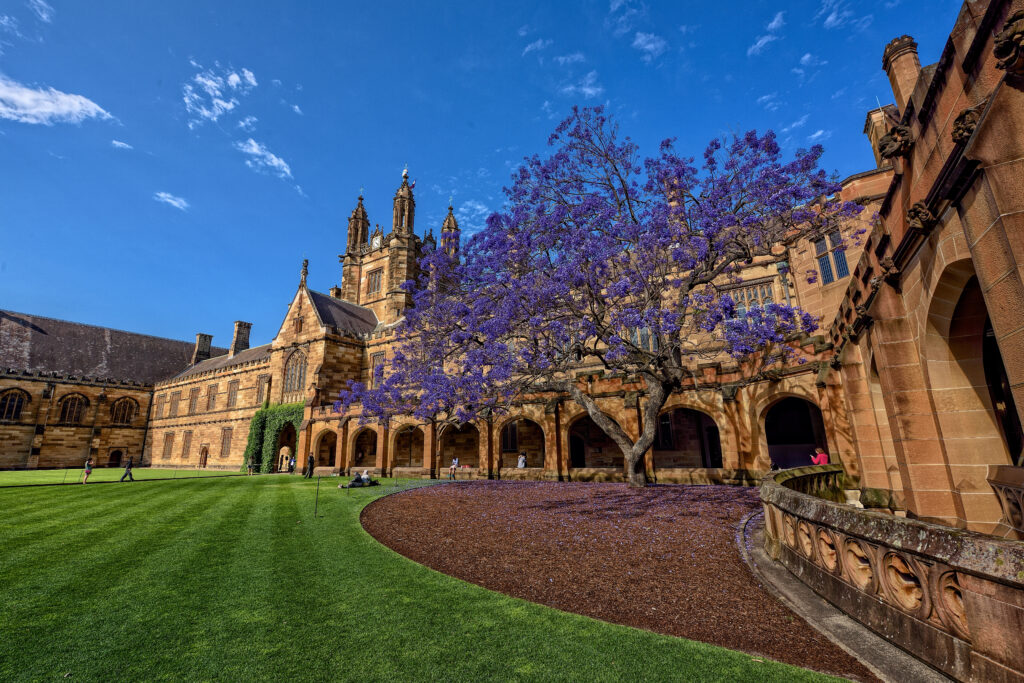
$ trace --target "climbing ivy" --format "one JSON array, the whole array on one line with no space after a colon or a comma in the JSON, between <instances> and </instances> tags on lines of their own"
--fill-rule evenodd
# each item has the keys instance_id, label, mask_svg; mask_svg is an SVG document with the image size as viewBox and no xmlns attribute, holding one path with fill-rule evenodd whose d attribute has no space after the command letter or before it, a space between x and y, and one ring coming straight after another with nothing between
<instances>
[{"instance_id":1,"label":"climbing ivy","mask_svg":"<svg viewBox=\"0 0 1024 683\"><path fill-rule=\"evenodd\" d=\"M248 438L242 470L245 471L251 461L260 472L267 473L271 472L276 458L276 444L282 428L288 423L292 423L298 436L303 416L304 403L293 403L267 406L257 411L251 419Z\"/></svg>"}]
</instances>

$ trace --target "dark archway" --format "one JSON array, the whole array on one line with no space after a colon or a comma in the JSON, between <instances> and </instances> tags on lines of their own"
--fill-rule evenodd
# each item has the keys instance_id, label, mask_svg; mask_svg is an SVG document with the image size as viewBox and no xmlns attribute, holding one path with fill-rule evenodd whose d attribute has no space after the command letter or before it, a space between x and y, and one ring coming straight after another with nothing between
<instances>
[{"instance_id":1,"label":"dark archway","mask_svg":"<svg viewBox=\"0 0 1024 683\"><path fill-rule=\"evenodd\" d=\"M424 433L420 428L413 426L408 426L399 430L395 436L394 448L391 456L392 462L392 467L423 467Z\"/></svg>"},{"instance_id":2,"label":"dark archway","mask_svg":"<svg viewBox=\"0 0 1024 683\"><path fill-rule=\"evenodd\" d=\"M983 347L982 351L984 372L989 391L992 405L1012 462L1016 467L1024 467L1024 432L1010 387L1010 384L990 319L986 319L983 334Z\"/></svg>"},{"instance_id":3,"label":"dark archway","mask_svg":"<svg viewBox=\"0 0 1024 683\"><path fill-rule=\"evenodd\" d=\"M655 468L722 468L722 451L718 426L711 417L699 411L685 408L676 408L660 415L653 453Z\"/></svg>"},{"instance_id":4,"label":"dark archway","mask_svg":"<svg viewBox=\"0 0 1024 683\"><path fill-rule=\"evenodd\" d=\"M622 469L624 465L624 457L620 448L593 420L590 416L586 415L574 423L570 429L570 451L572 467L599 468L613 468ZM574 436L578 440L575 453L573 447L573 440Z\"/></svg>"},{"instance_id":5,"label":"dark archway","mask_svg":"<svg viewBox=\"0 0 1024 683\"><path fill-rule=\"evenodd\" d=\"M585 461L586 450L584 441L579 435L571 434L569 438L570 462L570 467L575 468L582 468L586 466L586 459Z\"/></svg>"},{"instance_id":6,"label":"dark archway","mask_svg":"<svg viewBox=\"0 0 1024 683\"><path fill-rule=\"evenodd\" d=\"M377 438L376 430L367 428L358 433L355 439L352 454L351 467L362 469L376 468Z\"/></svg>"},{"instance_id":7,"label":"dark archway","mask_svg":"<svg viewBox=\"0 0 1024 683\"><path fill-rule=\"evenodd\" d=\"M525 455L525 468L543 468L545 459L545 439L542 427L532 420L525 418L512 419L503 426L500 435L500 449L502 466L508 468L518 468L520 454Z\"/></svg>"},{"instance_id":8,"label":"dark archway","mask_svg":"<svg viewBox=\"0 0 1024 683\"><path fill-rule=\"evenodd\" d=\"M291 422L287 422L282 428L279 434L275 451L278 457L278 472L288 471L289 463L292 457L295 457L296 437L296 431L294 426ZM296 457L297 467L301 467L304 463L299 463Z\"/></svg>"},{"instance_id":9,"label":"dark archway","mask_svg":"<svg viewBox=\"0 0 1024 683\"><path fill-rule=\"evenodd\" d=\"M817 446L828 452L828 448L822 416L817 406L805 399L794 397L787 397L772 405L765 414L764 426L770 459L773 465L783 469L793 467L812 465L811 457Z\"/></svg>"},{"instance_id":10,"label":"dark archway","mask_svg":"<svg viewBox=\"0 0 1024 683\"><path fill-rule=\"evenodd\" d=\"M440 456L439 463L442 468L448 468L452 463L453 458L458 458L460 467L466 467L475 468L479 466L479 432L474 425L467 423L458 428L453 425L448 425L443 431L440 441Z\"/></svg>"},{"instance_id":11,"label":"dark archway","mask_svg":"<svg viewBox=\"0 0 1024 683\"><path fill-rule=\"evenodd\" d=\"M199 459L199 468L205 468L207 465L208 457L209 453L207 445L203 445L200 450Z\"/></svg>"},{"instance_id":12,"label":"dark archway","mask_svg":"<svg viewBox=\"0 0 1024 683\"><path fill-rule=\"evenodd\" d=\"M321 435L316 453L316 467L334 467L337 443L337 437L334 431L328 431Z\"/></svg>"},{"instance_id":13,"label":"dark archway","mask_svg":"<svg viewBox=\"0 0 1024 683\"><path fill-rule=\"evenodd\" d=\"M110 452L108 460L108 467L117 467L121 465L123 454L122 450L115 450Z\"/></svg>"}]
</instances>

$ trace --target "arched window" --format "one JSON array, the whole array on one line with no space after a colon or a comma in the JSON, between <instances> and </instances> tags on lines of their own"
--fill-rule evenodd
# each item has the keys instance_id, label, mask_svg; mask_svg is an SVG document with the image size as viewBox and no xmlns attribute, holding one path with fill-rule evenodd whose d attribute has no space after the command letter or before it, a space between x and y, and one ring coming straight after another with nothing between
<instances>
[{"instance_id":1,"label":"arched window","mask_svg":"<svg viewBox=\"0 0 1024 683\"><path fill-rule=\"evenodd\" d=\"M306 356L302 351L296 350L291 356L287 362L285 369L284 388L285 393L299 392L304 391L305 387L306 361Z\"/></svg>"},{"instance_id":2,"label":"arched window","mask_svg":"<svg viewBox=\"0 0 1024 683\"><path fill-rule=\"evenodd\" d=\"M131 423L137 413L138 406L135 400L128 397L124 397L114 402L111 407L111 419L113 424L127 425Z\"/></svg>"},{"instance_id":3,"label":"arched window","mask_svg":"<svg viewBox=\"0 0 1024 683\"><path fill-rule=\"evenodd\" d=\"M66 424L76 424L80 423L84 414L84 411L88 404L88 400L83 396L79 394L70 394L63 397L60 401L60 415L59 422Z\"/></svg>"},{"instance_id":4,"label":"arched window","mask_svg":"<svg viewBox=\"0 0 1024 683\"><path fill-rule=\"evenodd\" d=\"M21 411L26 403L30 400L29 396L25 392L18 389L10 389L0 394L0 420L15 420L19 419Z\"/></svg>"}]
</instances>

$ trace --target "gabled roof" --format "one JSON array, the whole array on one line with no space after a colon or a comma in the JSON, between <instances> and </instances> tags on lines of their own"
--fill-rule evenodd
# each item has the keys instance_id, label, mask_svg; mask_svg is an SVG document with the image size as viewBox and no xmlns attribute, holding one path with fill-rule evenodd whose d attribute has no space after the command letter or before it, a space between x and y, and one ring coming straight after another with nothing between
<instances>
[{"instance_id":1,"label":"gabled roof","mask_svg":"<svg viewBox=\"0 0 1024 683\"><path fill-rule=\"evenodd\" d=\"M325 326L337 328L340 333L356 336L373 332L379 323L375 313L370 309L311 290L307 290L314 305L321 321Z\"/></svg>"},{"instance_id":2,"label":"gabled roof","mask_svg":"<svg viewBox=\"0 0 1024 683\"><path fill-rule=\"evenodd\" d=\"M137 382L148 384L173 376L189 366L194 347L193 343L38 316L0 310L0 367L33 372L54 372L64 375ZM210 353L225 354L227 349L213 348Z\"/></svg>"},{"instance_id":3,"label":"gabled roof","mask_svg":"<svg viewBox=\"0 0 1024 683\"><path fill-rule=\"evenodd\" d=\"M226 353L203 361L175 376L175 379L182 378L215 370L226 369L237 365L264 360L270 358L271 344L264 345L247 349L230 358Z\"/></svg>"}]
</instances>

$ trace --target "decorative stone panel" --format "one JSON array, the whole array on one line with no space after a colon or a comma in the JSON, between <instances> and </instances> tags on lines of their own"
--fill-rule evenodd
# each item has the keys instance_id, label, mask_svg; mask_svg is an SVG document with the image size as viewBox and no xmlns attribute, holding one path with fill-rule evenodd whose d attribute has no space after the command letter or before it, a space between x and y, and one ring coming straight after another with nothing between
<instances>
[{"instance_id":1,"label":"decorative stone panel","mask_svg":"<svg viewBox=\"0 0 1024 683\"><path fill-rule=\"evenodd\" d=\"M823 496L835 498L843 485L841 465L789 469L764 479L760 493L766 512L766 550L806 584L846 613L919 658L947 674L961 680L1007 680L1024 678L1024 653L1019 625L1024 624L1024 543L898 517L826 500Z\"/></svg>"}]
</instances>

